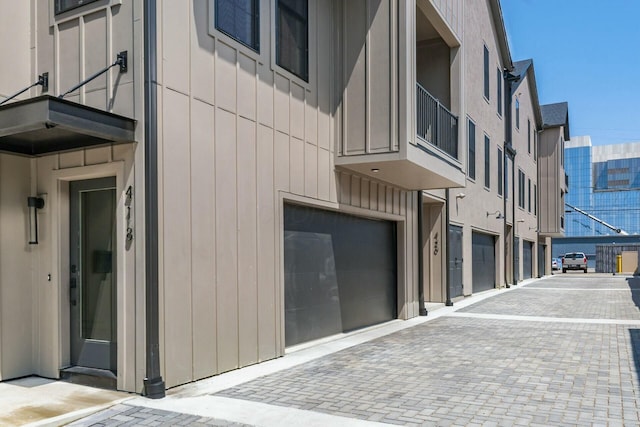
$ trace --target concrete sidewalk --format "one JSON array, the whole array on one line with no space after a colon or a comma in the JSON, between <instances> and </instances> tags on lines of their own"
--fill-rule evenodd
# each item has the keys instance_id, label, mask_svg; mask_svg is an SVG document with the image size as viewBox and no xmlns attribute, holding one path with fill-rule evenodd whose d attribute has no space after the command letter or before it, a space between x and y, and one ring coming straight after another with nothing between
<instances>
[{"instance_id":1,"label":"concrete sidewalk","mask_svg":"<svg viewBox=\"0 0 640 427\"><path fill-rule=\"evenodd\" d=\"M22 379L0 382L0 426L57 426L66 424L94 413L131 398L135 396L128 393L118 392L93 388L64 382L37 377L27 377Z\"/></svg>"}]
</instances>

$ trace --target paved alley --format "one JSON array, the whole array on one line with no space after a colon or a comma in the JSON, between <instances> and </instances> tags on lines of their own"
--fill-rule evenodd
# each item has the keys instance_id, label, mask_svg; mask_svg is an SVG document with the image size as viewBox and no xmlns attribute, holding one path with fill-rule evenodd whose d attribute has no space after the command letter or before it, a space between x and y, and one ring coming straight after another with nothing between
<instances>
[{"instance_id":1,"label":"paved alley","mask_svg":"<svg viewBox=\"0 0 640 427\"><path fill-rule=\"evenodd\" d=\"M640 313L637 302L640 295L640 278L591 274L558 274L505 291L490 291L471 304L466 301L433 312L412 326L305 362L245 381L220 385L218 377L171 391L166 399L159 401L136 398L73 424L82 425L370 425L376 424L443 426L500 426L640 425L640 385L637 369L640 357ZM295 352L278 361L295 357Z\"/></svg>"}]
</instances>

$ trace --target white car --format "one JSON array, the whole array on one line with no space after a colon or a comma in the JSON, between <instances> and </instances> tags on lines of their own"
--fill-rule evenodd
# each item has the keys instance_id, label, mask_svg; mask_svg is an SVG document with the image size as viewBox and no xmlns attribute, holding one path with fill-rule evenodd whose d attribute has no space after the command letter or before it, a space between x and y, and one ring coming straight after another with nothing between
<instances>
[{"instance_id":1,"label":"white car","mask_svg":"<svg viewBox=\"0 0 640 427\"><path fill-rule=\"evenodd\" d=\"M552 270L559 270L561 264L559 263L557 258L552 258Z\"/></svg>"}]
</instances>

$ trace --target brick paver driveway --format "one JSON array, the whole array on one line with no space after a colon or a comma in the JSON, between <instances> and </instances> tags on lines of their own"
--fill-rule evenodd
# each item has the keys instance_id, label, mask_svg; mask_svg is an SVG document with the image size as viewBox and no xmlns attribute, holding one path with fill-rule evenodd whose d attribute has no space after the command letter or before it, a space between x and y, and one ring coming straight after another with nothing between
<instances>
[{"instance_id":1,"label":"brick paver driveway","mask_svg":"<svg viewBox=\"0 0 640 427\"><path fill-rule=\"evenodd\" d=\"M622 276L564 274L551 277L494 296L445 316L283 371L276 373L218 392L215 396L391 424L408 425L537 425L541 426L596 425L640 425L640 384L637 370L640 357L640 313L637 303L640 297L640 280Z\"/></svg>"}]
</instances>

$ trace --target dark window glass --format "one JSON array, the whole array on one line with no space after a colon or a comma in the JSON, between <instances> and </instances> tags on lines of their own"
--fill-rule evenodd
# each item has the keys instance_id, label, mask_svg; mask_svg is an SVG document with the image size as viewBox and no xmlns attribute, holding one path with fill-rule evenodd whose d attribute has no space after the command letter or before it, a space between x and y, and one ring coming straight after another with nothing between
<instances>
[{"instance_id":1,"label":"dark window glass","mask_svg":"<svg viewBox=\"0 0 640 427\"><path fill-rule=\"evenodd\" d=\"M497 150L497 170L498 180L497 178L498 186L498 194L501 195L503 194L503 182L504 178L503 173L503 155L502 151L499 147Z\"/></svg>"},{"instance_id":2,"label":"dark window glass","mask_svg":"<svg viewBox=\"0 0 640 427\"><path fill-rule=\"evenodd\" d=\"M533 193L534 201L534 215L537 215L537 185L534 184L534 189Z\"/></svg>"},{"instance_id":3,"label":"dark window glass","mask_svg":"<svg viewBox=\"0 0 640 427\"><path fill-rule=\"evenodd\" d=\"M486 188L490 188L490 139L485 134L484 141L485 156L484 167L484 172L485 182L484 184Z\"/></svg>"},{"instance_id":4,"label":"dark window glass","mask_svg":"<svg viewBox=\"0 0 640 427\"><path fill-rule=\"evenodd\" d=\"M470 120L468 120L468 175L470 179L475 179L476 175L475 171L476 169L475 146L475 124Z\"/></svg>"},{"instance_id":5,"label":"dark window glass","mask_svg":"<svg viewBox=\"0 0 640 427\"><path fill-rule=\"evenodd\" d=\"M489 83L489 53L488 49L485 45L484 48L484 94L485 98L490 99L490 95L489 90L490 90Z\"/></svg>"},{"instance_id":6,"label":"dark window glass","mask_svg":"<svg viewBox=\"0 0 640 427\"><path fill-rule=\"evenodd\" d=\"M98 0L55 0L55 14L59 14L78 7L97 1Z\"/></svg>"},{"instance_id":7,"label":"dark window glass","mask_svg":"<svg viewBox=\"0 0 640 427\"><path fill-rule=\"evenodd\" d=\"M518 172L519 181L518 184L518 205L519 207L524 209L525 207L525 177L524 173L520 170Z\"/></svg>"},{"instance_id":8,"label":"dark window glass","mask_svg":"<svg viewBox=\"0 0 640 427\"><path fill-rule=\"evenodd\" d=\"M497 111L499 115L502 115L502 88L503 90L502 74L499 68L498 67L496 75L497 77L496 81L497 91Z\"/></svg>"},{"instance_id":9,"label":"dark window glass","mask_svg":"<svg viewBox=\"0 0 640 427\"><path fill-rule=\"evenodd\" d=\"M528 147L528 153L531 153L531 123L529 119L527 121L527 129Z\"/></svg>"},{"instance_id":10,"label":"dark window glass","mask_svg":"<svg viewBox=\"0 0 640 427\"><path fill-rule=\"evenodd\" d=\"M504 188L505 194L505 198L509 200L509 161L508 157L505 161L504 165L505 171L505 190Z\"/></svg>"},{"instance_id":11,"label":"dark window glass","mask_svg":"<svg viewBox=\"0 0 640 427\"><path fill-rule=\"evenodd\" d=\"M533 134L534 138L534 143L533 147L534 153L534 161L537 161L537 154L538 136L537 132L534 128Z\"/></svg>"},{"instance_id":12,"label":"dark window glass","mask_svg":"<svg viewBox=\"0 0 640 427\"><path fill-rule=\"evenodd\" d=\"M519 99L516 98L515 107L515 114L516 128L518 129L520 128L519 123L520 125L520 110Z\"/></svg>"},{"instance_id":13,"label":"dark window glass","mask_svg":"<svg viewBox=\"0 0 640 427\"><path fill-rule=\"evenodd\" d=\"M531 196L532 196L531 189L531 179L528 179L528 202L527 207L528 205L528 210L530 213L532 209Z\"/></svg>"},{"instance_id":14,"label":"dark window glass","mask_svg":"<svg viewBox=\"0 0 640 427\"><path fill-rule=\"evenodd\" d=\"M276 64L296 75L306 81L308 81L308 0L277 0L276 7Z\"/></svg>"},{"instance_id":15,"label":"dark window glass","mask_svg":"<svg viewBox=\"0 0 640 427\"><path fill-rule=\"evenodd\" d=\"M259 51L259 0L215 0L215 28L256 51Z\"/></svg>"}]
</instances>

